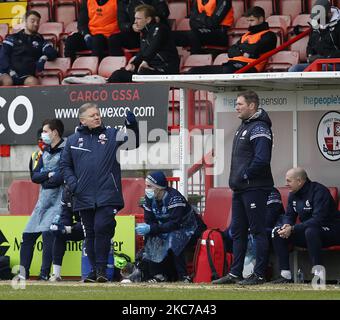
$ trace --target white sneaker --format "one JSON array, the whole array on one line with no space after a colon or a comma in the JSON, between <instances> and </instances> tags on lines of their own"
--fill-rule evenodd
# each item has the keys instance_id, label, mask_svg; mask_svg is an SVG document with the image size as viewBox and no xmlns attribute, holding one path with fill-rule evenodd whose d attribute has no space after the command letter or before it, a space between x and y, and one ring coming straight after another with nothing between
<instances>
[{"instance_id":1,"label":"white sneaker","mask_svg":"<svg viewBox=\"0 0 340 320\"><path fill-rule=\"evenodd\" d=\"M62 278L60 276L52 275L49 279L49 281L54 282L58 282L62 281Z\"/></svg>"}]
</instances>

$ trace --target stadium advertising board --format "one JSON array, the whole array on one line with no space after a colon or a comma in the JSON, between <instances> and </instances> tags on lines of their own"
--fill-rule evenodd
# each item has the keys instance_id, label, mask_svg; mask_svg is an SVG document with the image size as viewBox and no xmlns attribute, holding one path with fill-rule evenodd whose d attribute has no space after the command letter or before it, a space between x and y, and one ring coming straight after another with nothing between
<instances>
[{"instance_id":1,"label":"stadium advertising board","mask_svg":"<svg viewBox=\"0 0 340 320\"><path fill-rule=\"evenodd\" d=\"M0 144L21 145L36 143L36 134L43 120L50 118L57 118L62 120L65 126L65 136L73 133L78 123L78 109L83 103L92 102L98 105L105 126L118 127L123 126L127 111L132 111L136 116L137 120L146 125L147 133L154 129L160 129L167 130L168 102L169 87L165 85L145 84L105 84L103 85L80 85L23 87L4 88L0 89Z\"/></svg>"},{"instance_id":2,"label":"stadium advertising board","mask_svg":"<svg viewBox=\"0 0 340 320\"><path fill-rule=\"evenodd\" d=\"M10 256L11 267L20 264L20 245L22 234L30 216L7 216L0 216L0 249L3 255ZM135 216L116 216L117 225L115 231L115 235L113 239L113 244L115 252L120 252L126 254L134 261L135 255ZM62 276L81 276L81 271L82 241L77 242L72 241L68 241L62 267ZM36 243L30 273L33 277L39 275L42 258L42 239L40 236Z\"/></svg>"}]
</instances>

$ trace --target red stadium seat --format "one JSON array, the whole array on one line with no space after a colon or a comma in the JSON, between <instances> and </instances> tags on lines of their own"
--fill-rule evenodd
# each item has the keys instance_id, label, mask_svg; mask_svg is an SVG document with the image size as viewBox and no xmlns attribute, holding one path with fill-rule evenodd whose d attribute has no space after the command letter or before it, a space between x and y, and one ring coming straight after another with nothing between
<instances>
[{"instance_id":1,"label":"red stadium seat","mask_svg":"<svg viewBox=\"0 0 340 320\"><path fill-rule=\"evenodd\" d=\"M69 58L57 58L53 61L46 61L44 68L44 70L38 75L41 79L41 84L48 85L60 84L63 78L66 76L67 70L69 70L71 66L71 59Z\"/></svg>"},{"instance_id":2,"label":"red stadium seat","mask_svg":"<svg viewBox=\"0 0 340 320\"><path fill-rule=\"evenodd\" d=\"M188 71L191 67L198 66L212 65L213 59L211 54L192 54L186 58L181 69L181 73L182 72Z\"/></svg>"},{"instance_id":3,"label":"red stadium seat","mask_svg":"<svg viewBox=\"0 0 340 320\"><path fill-rule=\"evenodd\" d=\"M113 72L123 67L125 67L127 61L125 56L108 56L103 59L100 63L98 69L98 74L106 78L109 78Z\"/></svg>"},{"instance_id":4,"label":"red stadium seat","mask_svg":"<svg viewBox=\"0 0 340 320\"><path fill-rule=\"evenodd\" d=\"M70 68L67 72L67 76L78 75L93 75L97 74L98 66L98 61L99 61L98 57L92 56L82 56L77 58L76 58L72 65L71 70Z\"/></svg>"},{"instance_id":5,"label":"red stadium seat","mask_svg":"<svg viewBox=\"0 0 340 320\"><path fill-rule=\"evenodd\" d=\"M269 58L265 68L266 73L267 72L280 72L284 71L285 72L293 65L295 65L299 63L299 52L295 51L280 51L275 54Z\"/></svg>"},{"instance_id":6,"label":"red stadium seat","mask_svg":"<svg viewBox=\"0 0 340 320\"><path fill-rule=\"evenodd\" d=\"M232 5L234 13L234 21L237 21L243 15L246 10L246 1L244 0L232 0Z\"/></svg>"},{"instance_id":7,"label":"red stadium seat","mask_svg":"<svg viewBox=\"0 0 340 320\"><path fill-rule=\"evenodd\" d=\"M178 21L186 17L187 15L187 6L186 2L172 2L168 4L168 5L170 13L168 18L171 19L175 19L177 25L177 21Z\"/></svg>"},{"instance_id":8,"label":"red stadium seat","mask_svg":"<svg viewBox=\"0 0 340 320\"><path fill-rule=\"evenodd\" d=\"M53 41L52 42L53 44L56 49L60 38L60 37L64 32L64 27L63 23L59 22L44 22L46 23L41 23L38 31L41 33L45 40Z\"/></svg>"},{"instance_id":9,"label":"red stadium seat","mask_svg":"<svg viewBox=\"0 0 340 320\"><path fill-rule=\"evenodd\" d=\"M176 24L176 30L181 31L189 31L191 30L189 20L189 18L184 18L182 19L177 21Z\"/></svg>"},{"instance_id":10,"label":"red stadium seat","mask_svg":"<svg viewBox=\"0 0 340 320\"><path fill-rule=\"evenodd\" d=\"M52 20L52 1L50 0L29 0L27 6L27 10L33 10L39 12L39 13L41 16L40 23L44 23Z\"/></svg>"},{"instance_id":11,"label":"red stadium seat","mask_svg":"<svg viewBox=\"0 0 340 320\"><path fill-rule=\"evenodd\" d=\"M55 0L54 5L54 13L55 21L58 22L62 22L65 26L72 22L77 20L78 8L78 4L76 0Z\"/></svg>"},{"instance_id":12,"label":"red stadium seat","mask_svg":"<svg viewBox=\"0 0 340 320\"><path fill-rule=\"evenodd\" d=\"M209 189L206 201L205 211L203 215L203 219L208 228L213 229L218 229L222 231L226 230L230 226L231 220L232 195L232 191L230 188L222 187L218 187Z\"/></svg>"},{"instance_id":13,"label":"red stadium seat","mask_svg":"<svg viewBox=\"0 0 340 320\"><path fill-rule=\"evenodd\" d=\"M125 206L119 213L121 215L130 215L143 214L144 210L139 205L141 197L145 196L145 185L144 178L122 178L122 187L123 195Z\"/></svg>"},{"instance_id":14,"label":"red stadium seat","mask_svg":"<svg viewBox=\"0 0 340 320\"><path fill-rule=\"evenodd\" d=\"M304 8L303 7L303 1L299 0L280 0L279 3L279 11L278 13L282 15L290 15L292 19L293 19L300 14L303 13Z\"/></svg>"},{"instance_id":15,"label":"red stadium seat","mask_svg":"<svg viewBox=\"0 0 340 320\"><path fill-rule=\"evenodd\" d=\"M228 61L228 57L226 53L222 53L217 56L216 57L214 60L213 65L221 65L226 62Z\"/></svg>"},{"instance_id":16,"label":"red stadium seat","mask_svg":"<svg viewBox=\"0 0 340 320\"><path fill-rule=\"evenodd\" d=\"M10 214L23 215L31 215L32 212L38 199L39 193L40 185L34 183L29 180L14 180L11 184L8 189L8 200L9 210Z\"/></svg>"}]
</instances>

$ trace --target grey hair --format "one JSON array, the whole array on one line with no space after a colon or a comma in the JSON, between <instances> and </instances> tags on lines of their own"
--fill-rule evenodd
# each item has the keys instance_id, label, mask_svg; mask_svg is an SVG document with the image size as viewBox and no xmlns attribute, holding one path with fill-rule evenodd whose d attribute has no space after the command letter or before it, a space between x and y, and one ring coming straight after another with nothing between
<instances>
[{"instance_id":1,"label":"grey hair","mask_svg":"<svg viewBox=\"0 0 340 320\"><path fill-rule=\"evenodd\" d=\"M83 105L79 107L78 114L79 118L82 118L82 115L89 109L94 108L98 109L98 106L94 103L87 103L83 104Z\"/></svg>"}]
</instances>

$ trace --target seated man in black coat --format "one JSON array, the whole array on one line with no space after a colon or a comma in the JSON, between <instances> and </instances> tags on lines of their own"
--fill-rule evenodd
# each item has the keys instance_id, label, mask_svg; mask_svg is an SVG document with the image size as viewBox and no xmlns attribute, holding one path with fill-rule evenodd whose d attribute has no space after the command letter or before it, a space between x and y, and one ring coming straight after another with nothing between
<instances>
[{"instance_id":1,"label":"seated man in black coat","mask_svg":"<svg viewBox=\"0 0 340 320\"><path fill-rule=\"evenodd\" d=\"M135 26L141 33L140 52L135 56L131 58L126 67L115 71L111 76L108 81L113 83L118 82L132 82L132 76L135 74L175 74L179 72L179 58L176 46L171 36L171 33L169 27L163 23L157 23L155 19L156 15L156 11L152 6L146 5L141 5L135 8Z\"/></svg>"}]
</instances>

